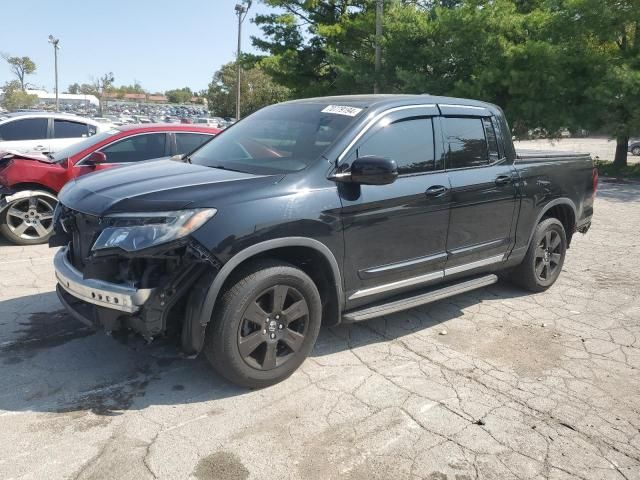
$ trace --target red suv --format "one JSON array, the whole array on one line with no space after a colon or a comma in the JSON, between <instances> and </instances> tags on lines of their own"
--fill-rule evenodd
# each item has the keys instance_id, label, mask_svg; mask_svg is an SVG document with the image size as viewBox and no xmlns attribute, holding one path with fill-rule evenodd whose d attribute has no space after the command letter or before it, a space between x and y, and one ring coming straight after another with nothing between
<instances>
[{"instance_id":1,"label":"red suv","mask_svg":"<svg viewBox=\"0 0 640 480\"><path fill-rule=\"evenodd\" d=\"M52 154L0 152L0 232L11 242L22 245L45 243L51 234L53 226L53 211L57 202L57 193L71 179L92 172L140 161L188 153L194 150L220 132L220 129L182 124L148 124L144 125L123 125L95 135Z\"/></svg>"}]
</instances>

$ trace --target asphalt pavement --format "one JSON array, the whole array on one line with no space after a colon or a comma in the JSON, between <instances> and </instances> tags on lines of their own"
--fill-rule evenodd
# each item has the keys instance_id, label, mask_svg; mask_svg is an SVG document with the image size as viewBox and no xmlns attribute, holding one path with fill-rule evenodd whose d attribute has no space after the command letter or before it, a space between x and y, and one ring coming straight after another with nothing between
<instances>
[{"instance_id":1,"label":"asphalt pavement","mask_svg":"<svg viewBox=\"0 0 640 480\"><path fill-rule=\"evenodd\" d=\"M353 326L323 329L313 354L289 380L266 389L251 391L232 386L213 374L204 359L182 359L170 340L148 346L136 338L111 337L87 329L64 313L55 295L51 250L44 246L24 247L0 244L0 479L247 479L530 479L640 479L640 184L601 184L593 226L586 236L576 234L559 281L547 292L533 295L503 283L430 305Z\"/></svg>"}]
</instances>

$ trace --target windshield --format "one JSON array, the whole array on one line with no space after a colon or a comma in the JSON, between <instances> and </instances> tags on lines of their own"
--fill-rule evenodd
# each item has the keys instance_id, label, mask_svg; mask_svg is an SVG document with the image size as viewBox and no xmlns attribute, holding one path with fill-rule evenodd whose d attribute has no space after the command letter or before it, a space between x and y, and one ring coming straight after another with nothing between
<instances>
[{"instance_id":1,"label":"windshield","mask_svg":"<svg viewBox=\"0 0 640 480\"><path fill-rule=\"evenodd\" d=\"M56 162L60 162L102 141L119 132L118 130L110 130L108 131L102 132L89 137L49 155Z\"/></svg>"},{"instance_id":2,"label":"windshield","mask_svg":"<svg viewBox=\"0 0 640 480\"><path fill-rule=\"evenodd\" d=\"M190 163L257 174L273 174L288 173L303 170L321 156L324 152L353 121L361 112L361 108L329 106L325 104L285 104L264 108L225 131L196 151L189 157Z\"/></svg>"}]
</instances>

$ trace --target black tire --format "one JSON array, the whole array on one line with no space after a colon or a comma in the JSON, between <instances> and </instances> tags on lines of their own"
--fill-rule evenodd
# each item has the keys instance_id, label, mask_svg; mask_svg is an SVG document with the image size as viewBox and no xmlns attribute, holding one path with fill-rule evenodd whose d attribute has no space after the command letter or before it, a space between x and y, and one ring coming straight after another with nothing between
<instances>
[{"instance_id":1,"label":"black tire","mask_svg":"<svg viewBox=\"0 0 640 480\"><path fill-rule=\"evenodd\" d=\"M0 232L7 240L17 245L33 245L47 243L53 232L53 214L57 201L46 195L38 195L36 192L33 196L15 201L8 205L0 214Z\"/></svg>"},{"instance_id":2,"label":"black tire","mask_svg":"<svg viewBox=\"0 0 640 480\"><path fill-rule=\"evenodd\" d=\"M631 149L631 153L635 156L640 156L640 146L635 146Z\"/></svg>"},{"instance_id":3,"label":"black tire","mask_svg":"<svg viewBox=\"0 0 640 480\"><path fill-rule=\"evenodd\" d=\"M228 287L219 300L213 317L206 330L204 354L214 369L222 376L233 383L250 388L262 388L279 382L290 376L302 363L313 348L320 328L322 311L320 295L316 286L309 276L299 269L287 263L270 260L262 260L240 268L239 272L233 274Z\"/></svg>"},{"instance_id":4,"label":"black tire","mask_svg":"<svg viewBox=\"0 0 640 480\"><path fill-rule=\"evenodd\" d=\"M511 280L520 287L533 292L541 292L546 290L554 284L562 269L566 253L567 243L565 230L561 222L555 218L548 218L542 220L537 226L526 254L521 264L515 268L511 275Z\"/></svg>"}]
</instances>

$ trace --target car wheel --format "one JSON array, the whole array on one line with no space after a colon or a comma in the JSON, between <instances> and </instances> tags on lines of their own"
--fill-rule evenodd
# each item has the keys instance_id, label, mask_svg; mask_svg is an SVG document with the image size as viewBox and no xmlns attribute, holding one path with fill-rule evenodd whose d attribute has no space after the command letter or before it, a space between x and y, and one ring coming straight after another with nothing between
<instances>
[{"instance_id":1,"label":"car wheel","mask_svg":"<svg viewBox=\"0 0 640 480\"><path fill-rule=\"evenodd\" d=\"M30 245L46 243L53 232L53 214L57 202L48 196L40 196L36 194L30 197L17 200L8 205L0 215L0 231L10 242L20 245Z\"/></svg>"},{"instance_id":2,"label":"car wheel","mask_svg":"<svg viewBox=\"0 0 640 480\"><path fill-rule=\"evenodd\" d=\"M523 261L511 274L511 280L518 285L530 291L539 292L546 290L554 284L562 269L566 253L567 243L565 230L561 222L555 218L547 218L540 222L537 226L527 252Z\"/></svg>"},{"instance_id":3,"label":"car wheel","mask_svg":"<svg viewBox=\"0 0 640 480\"><path fill-rule=\"evenodd\" d=\"M312 350L320 328L322 307L318 289L309 276L299 269L287 263L265 260L250 265L233 274L227 289L220 299L213 317L206 331L204 352L207 359L219 374L235 384L252 388L261 388L281 381L291 375L300 365Z\"/></svg>"},{"instance_id":4,"label":"car wheel","mask_svg":"<svg viewBox=\"0 0 640 480\"><path fill-rule=\"evenodd\" d=\"M640 146L635 146L631 149L631 153L635 156L640 156Z\"/></svg>"}]
</instances>

